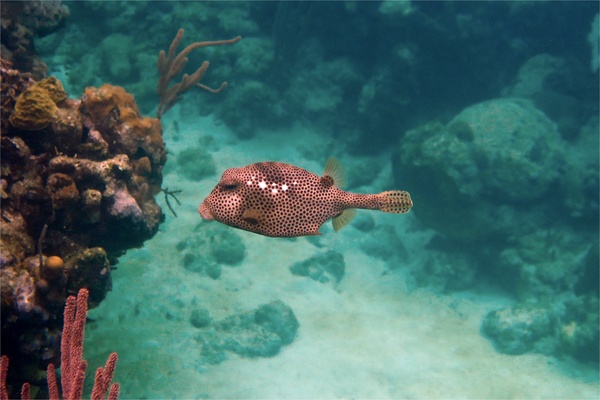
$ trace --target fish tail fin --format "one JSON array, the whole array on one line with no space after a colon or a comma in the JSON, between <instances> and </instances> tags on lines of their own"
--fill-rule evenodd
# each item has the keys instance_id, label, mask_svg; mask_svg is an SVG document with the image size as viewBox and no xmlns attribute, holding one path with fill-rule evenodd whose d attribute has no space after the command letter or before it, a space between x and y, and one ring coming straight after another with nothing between
<instances>
[{"instance_id":1,"label":"fish tail fin","mask_svg":"<svg viewBox=\"0 0 600 400\"><path fill-rule=\"evenodd\" d=\"M335 232L337 232L352 221L356 214L356 209L346 209L336 216L332 218L332 224Z\"/></svg>"},{"instance_id":2,"label":"fish tail fin","mask_svg":"<svg viewBox=\"0 0 600 400\"><path fill-rule=\"evenodd\" d=\"M381 193L377 195L382 200L382 204L380 210L387 213L406 213L410 210L413 205L413 203L409 193L405 191L400 191L386 191Z\"/></svg>"}]
</instances>

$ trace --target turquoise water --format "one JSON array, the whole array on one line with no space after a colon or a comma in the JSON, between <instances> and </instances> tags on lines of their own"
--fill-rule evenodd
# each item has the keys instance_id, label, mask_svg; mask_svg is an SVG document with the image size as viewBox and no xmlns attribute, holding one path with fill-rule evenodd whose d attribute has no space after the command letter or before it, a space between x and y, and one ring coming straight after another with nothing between
<instances>
[{"instance_id":1,"label":"turquoise water","mask_svg":"<svg viewBox=\"0 0 600 400\"><path fill-rule=\"evenodd\" d=\"M115 379L121 384L121 398L598 398L598 8L595 2L383 2L65 2L71 13L60 30L35 40L38 53L72 98L79 98L86 87L112 83L133 94L143 115L154 116L158 107L156 59L160 50L167 50L179 28L186 30L179 49L197 41L244 37L236 44L193 50L184 71L191 74L206 60L211 62L202 83L212 88L229 83L220 94L191 88L161 120L168 153L161 186L181 191L171 203L178 216L171 215L161 194L156 197L167 218L153 238L121 257L112 274L113 289L89 317L84 354L93 371L113 351L120 353ZM329 156L335 156L346 166L348 191L367 194L396 189L410 191L415 206L407 216L360 210L352 223L336 234L327 222L315 238L272 239L200 219L197 209L226 169L263 161L285 161L320 175Z\"/></svg>"}]
</instances>

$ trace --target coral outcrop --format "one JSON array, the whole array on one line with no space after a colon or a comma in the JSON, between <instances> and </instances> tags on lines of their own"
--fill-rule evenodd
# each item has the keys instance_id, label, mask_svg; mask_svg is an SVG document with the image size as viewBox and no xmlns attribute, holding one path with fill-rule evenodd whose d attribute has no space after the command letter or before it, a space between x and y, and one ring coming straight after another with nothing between
<instances>
[{"instance_id":1,"label":"coral outcrop","mask_svg":"<svg viewBox=\"0 0 600 400\"><path fill-rule=\"evenodd\" d=\"M11 359L13 374L31 382L38 379L36 366L44 370L48 363L59 363L61 311L69 294L75 294L81 288L89 288L91 306L97 305L111 288L111 270L126 250L140 245L155 234L164 216L154 197L161 190L162 168L166 160L161 124L157 119L142 117L132 96L119 87L108 85L87 88L80 100L69 99L59 80L52 77L35 82L29 75L10 68L10 63L2 62L1 194L2 198L0 277L2 288L2 349Z\"/></svg>"},{"instance_id":2,"label":"coral outcrop","mask_svg":"<svg viewBox=\"0 0 600 400\"><path fill-rule=\"evenodd\" d=\"M562 155L560 137L555 125L528 101L520 99L497 99L477 104L462 111L447 126L437 123L429 123L406 133L401 150L394 158L394 171L397 181L406 186L419 188L424 206L415 210L415 214L428 225L454 240L466 242L488 239L491 235L509 235L514 227L504 225L504 218L499 218L498 213L509 212L504 205L533 206L544 201L558 180L564 159Z\"/></svg>"},{"instance_id":3,"label":"coral outcrop","mask_svg":"<svg viewBox=\"0 0 600 400\"><path fill-rule=\"evenodd\" d=\"M583 126L579 125L576 134L566 134L528 98L501 98L473 105L462 111L447 124L431 122L406 133L401 147L393 157L393 170L396 182L414 193L415 202L423 206L415 210L415 217L440 234L430 242L431 252L424 268L412 274L417 282L449 289L465 289L477 278L491 279L506 288L518 301L516 305L490 312L483 322L482 331L495 343L498 350L510 354L520 354L531 351L552 355L570 355L584 361L594 361L583 349L598 349L598 281L597 277L598 207L598 153L597 118L592 118ZM519 79L513 93L528 93L538 89L524 86L524 79ZM534 59L537 64L543 61L553 69L557 59ZM566 313L565 309L575 309L574 303L581 307L577 313Z\"/></svg>"}]
</instances>

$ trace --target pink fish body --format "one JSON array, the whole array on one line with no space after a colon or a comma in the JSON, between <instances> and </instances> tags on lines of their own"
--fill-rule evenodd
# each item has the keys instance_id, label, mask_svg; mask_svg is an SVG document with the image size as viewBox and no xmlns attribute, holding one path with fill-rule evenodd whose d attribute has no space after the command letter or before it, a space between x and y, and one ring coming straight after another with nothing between
<instances>
[{"instance_id":1,"label":"pink fish body","mask_svg":"<svg viewBox=\"0 0 600 400\"><path fill-rule=\"evenodd\" d=\"M262 162L249 165L245 167L228 169L224 172L220 181L200 206L198 210L204 220L216 220L229 226L272 237L292 237L308 235L319 235L319 227L331 218L335 232L350 222L355 214L355 209L372 209L390 213L407 213L413 204L408 191L388 191L377 194L355 194L340 189L343 181L343 169L337 160L329 158L323 176L319 176L299 167L279 162Z\"/></svg>"}]
</instances>

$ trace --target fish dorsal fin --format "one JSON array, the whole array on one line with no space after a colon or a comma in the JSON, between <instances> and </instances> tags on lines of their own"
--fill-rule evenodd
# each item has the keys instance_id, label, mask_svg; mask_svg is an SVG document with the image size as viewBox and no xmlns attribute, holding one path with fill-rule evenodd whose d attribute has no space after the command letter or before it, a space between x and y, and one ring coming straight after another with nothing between
<instances>
[{"instance_id":1,"label":"fish dorsal fin","mask_svg":"<svg viewBox=\"0 0 600 400\"><path fill-rule=\"evenodd\" d=\"M242 219L248 223L252 225L257 225L261 223L263 219L263 212L257 209L246 209L242 215Z\"/></svg>"},{"instance_id":2,"label":"fish dorsal fin","mask_svg":"<svg viewBox=\"0 0 600 400\"><path fill-rule=\"evenodd\" d=\"M339 188L344 188L346 181L346 176L344 168L340 162L340 161L333 157L330 157L327 161L325 167L323 176L321 181L326 181L325 177L330 177L333 181L333 185Z\"/></svg>"},{"instance_id":3,"label":"fish dorsal fin","mask_svg":"<svg viewBox=\"0 0 600 400\"><path fill-rule=\"evenodd\" d=\"M341 213L334 217L333 216L332 223L335 232L337 232L352 221L356 214L356 209L346 209Z\"/></svg>"}]
</instances>

